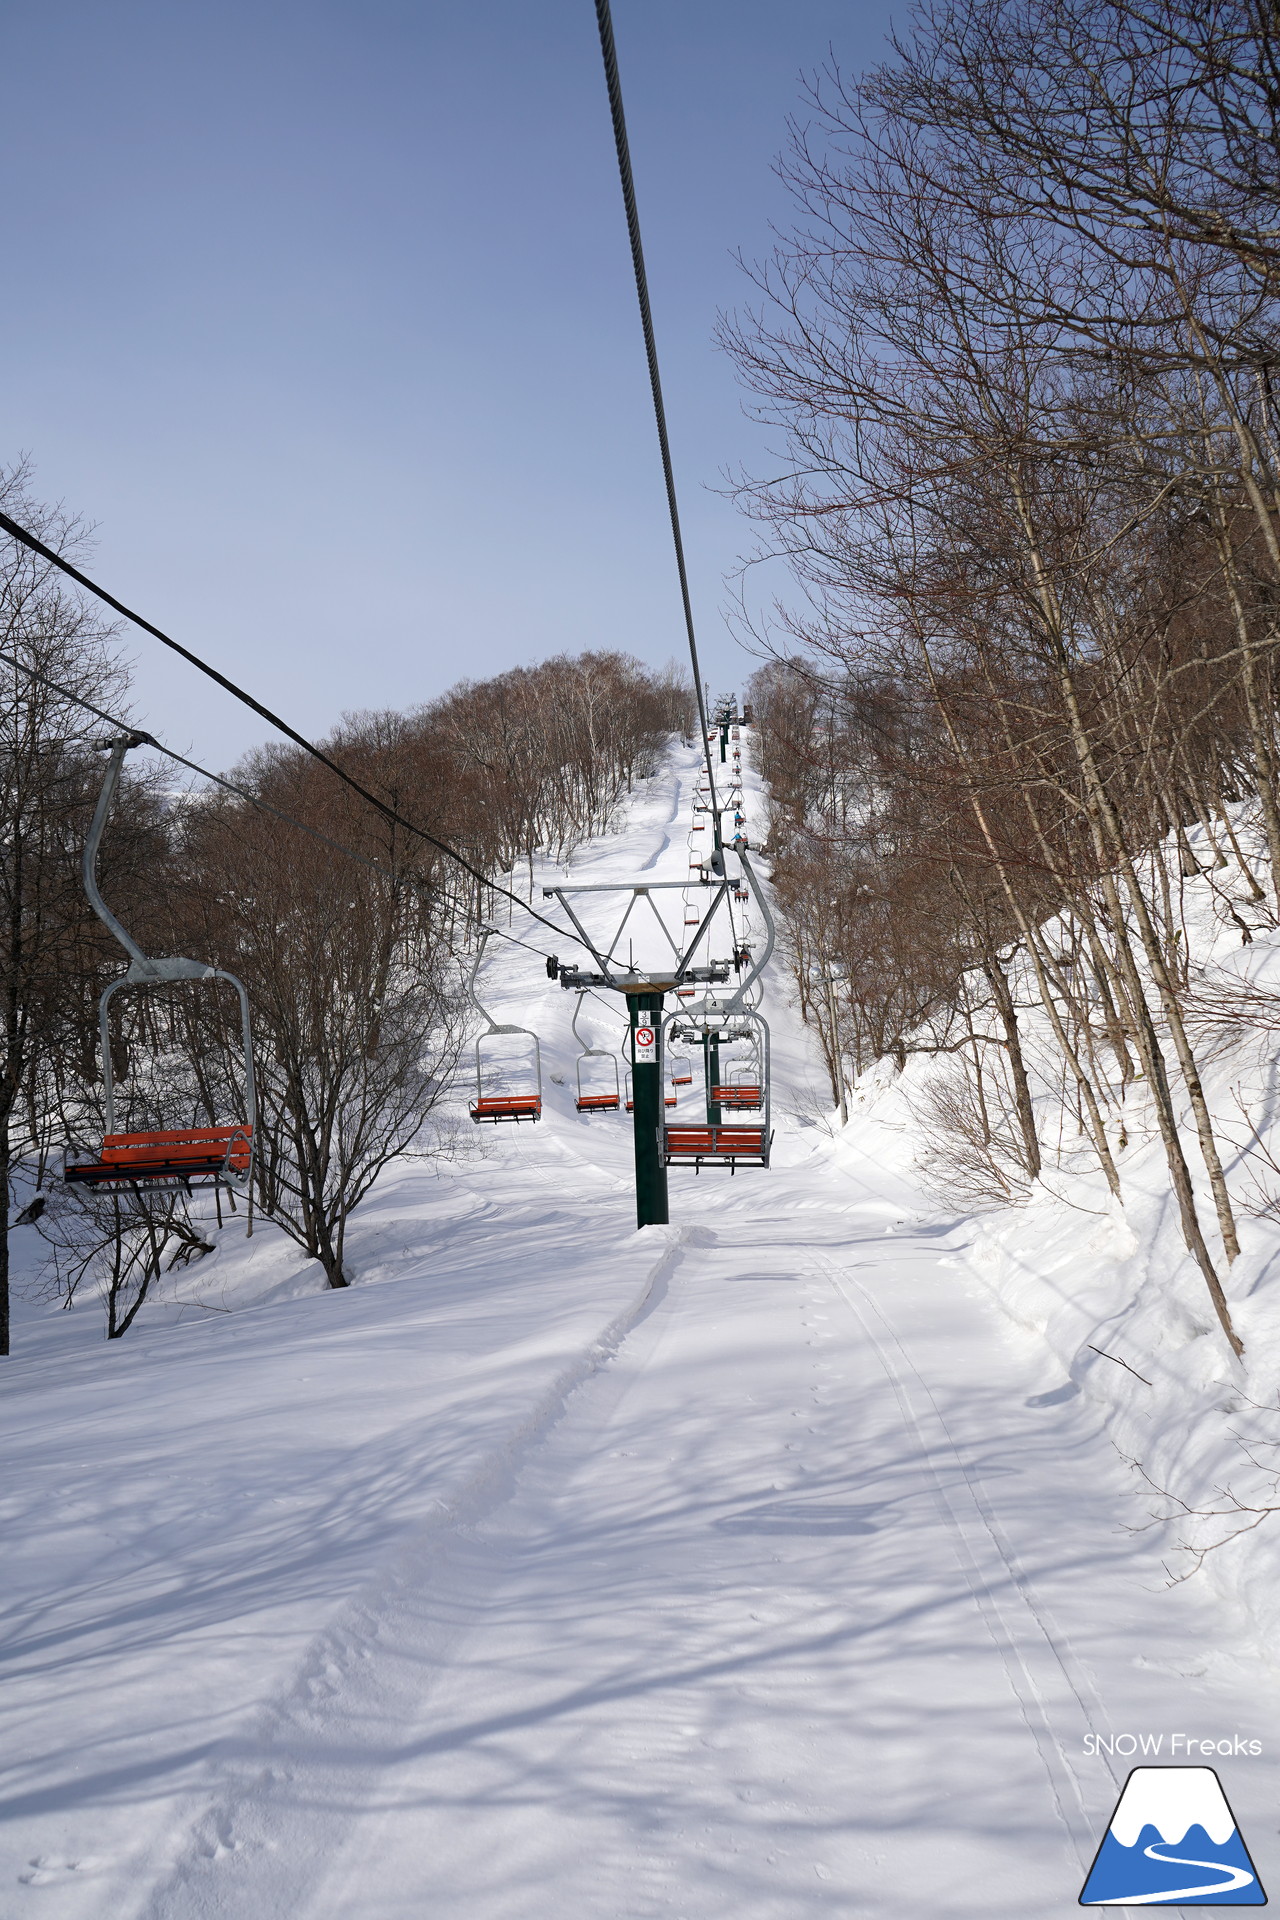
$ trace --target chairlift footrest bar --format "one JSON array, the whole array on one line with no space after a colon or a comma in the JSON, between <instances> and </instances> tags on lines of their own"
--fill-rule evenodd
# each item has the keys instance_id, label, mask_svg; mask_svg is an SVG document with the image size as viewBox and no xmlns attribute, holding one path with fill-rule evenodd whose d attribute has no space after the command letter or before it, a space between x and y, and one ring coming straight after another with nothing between
<instances>
[{"instance_id":1,"label":"chairlift footrest bar","mask_svg":"<svg viewBox=\"0 0 1280 1920\"><path fill-rule=\"evenodd\" d=\"M532 1122L540 1121L542 1110L541 1096L486 1096L479 1099L470 1106L470 1117L475 1123Z\"/></svg>"}]
</instances>

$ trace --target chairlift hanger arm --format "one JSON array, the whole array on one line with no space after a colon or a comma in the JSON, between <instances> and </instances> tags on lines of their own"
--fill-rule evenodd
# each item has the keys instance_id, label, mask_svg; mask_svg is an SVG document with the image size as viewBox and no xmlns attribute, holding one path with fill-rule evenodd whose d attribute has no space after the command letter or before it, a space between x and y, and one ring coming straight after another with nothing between
<instances>
[{"instance_id":1,"label":"chairlift hanger arm","mask_svg":"<svg viewBox=\"0 0 1280 1920\"><path fill-rule=\"evenodd\" d=\"M481 937L478 943L468 983L468 994L476 1010L485 1021L490 1032L494 1030L495 1023L488 1011L479 1000L477 990L478 977L487 943L494 930L491 926L483 926L480 930Z\"/></svg>"},{"instance_id":2,"label":"chairlift hanger arm","mask_svg":"<svg viewBox=\"0 0 1280 1920\"><path fill-rule=\"evenodd\" d=\"M502 930L491 926L482 929L482 935L473 964L468 987L469 996L478 1013L486 1022L486 1030L481 1039L498 1035L528 1035L531 1030L517 1024L497 1022L479 1000L475 989L480 965L487 939L494 934L501 934Z\"/></svg>"},{"instance_id":3,"label":"chairlift hanger arm","mask_svg":"<svg viewBox=\"0 0 1280 1920\"><path fill-rule=\"evenodd\" d=\"M725 1005L723 1012L728 1014L744 1006L746 994L760 978L773 952L776 940L776 929L766 896L750 864L745 840L739 837L732 845L750 881L752 893L760 908L766 935L764 947L753 968L741 982L736 992Z\"/></svg>"},{"instance_id":4,"label":"chairlift hanger arm","mask_svg":"<svg viewBox=\"0 0 1280 1920\"><path fill-rule=\"evenodd\" d=\"M97 862L100 845L119 783L125 757L136 746L152 743L148 735L135 731L121 736L110 743L107 767L82 855L82 877L87 899L94 912L126 952L131 963L126 978L134 980L206 979L217 970L197 961L177 958L150 958L143 952L102 898L97 882Z\"/></svg>"},{"instance_id":5,"label":"chairlift hanger arm","mask_svg":"<svg viewBox=\"0 0 1280 1920\"><path fill-rule=\"evenodd\" d=\"M677 984L682 984L686 978L698 978L697 972L687 966L687 961L695 951L708 928L718 906L725 896L731 883L725 877L720 883L693 938L688 945L686 962L681 965L676 976Z\"/></svg>"}]
</instances>

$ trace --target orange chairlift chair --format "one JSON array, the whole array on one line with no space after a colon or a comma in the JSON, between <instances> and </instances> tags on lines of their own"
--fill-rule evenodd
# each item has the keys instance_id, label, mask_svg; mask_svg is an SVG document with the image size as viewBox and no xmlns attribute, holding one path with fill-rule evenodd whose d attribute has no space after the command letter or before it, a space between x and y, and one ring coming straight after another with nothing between
<instances>
[{"instance_id":1,"label":"orange chairlift chair","mask_svg":"<svg viewBox=\"0 0 1280 1920\"><path fill-rule=\"evenodd\" d=\"M764 1104L762 1081L757 1058L749 1067L736 1069L726 1081L712 1088L710 1098L713 1103L731 1111L750 1111L760 1109Z\"/></svg>"},{"instance_id":2,"label":"orange chairlift chair","mask_svg":"<svg viewBox=\"0 0 1280 1920\"><path fill-rule=\"evenodd\" d=\"M191 1190L208 1186L244 1187L250 1182L253 1161L256 1097L249 1002L244 984L229 972L188 958L146 956L104 902L97 886L97 855L127 752L148 742L148 735L133 733L111 742L107 769L82 857L82 874L88 902L129 956L128 971L107 986L99 1001L99 1026L103 1079L105 1130L97 1159L64 1159L63 1176L67 1183L110 1188ZM182 981L226 981L236 989L240 1001L245 1118L210 1127L118 1132L109 1021L111 1001L125 985L147 986Z\"/></svg>"},{"instance_id":3,"label":"orange chairlift chair","mask_svg":"<svg viewBox=\"0 0 1280 1920\"><path fill-rule=\"evenodd\" d=\"M729 1031L734 1041L750 1041L752 1048L751 1078L734 1079L707 1088L708 1108L719 1108L721 1119L696 1125L664 1120L661 1139L663 1161L668 1165L728 1166L732 1173L740 1166L768 1167L772 1137L770 1121L770 1060L768 1024L749 999L772 952L776 935L768 903L755 881L743 841L734 843L753 897L758 901L765 926L765 939L760 954L724 1007L693 1015L677 1007L663 1021L664 1038L702 1030ZM760 1116L747 1125L723 1119L726 1108L730 1112L752 1111Z\"/></svg>"},{"instance_id":4,"label":"orange chairlift chair","mask_svg":"<svg viewBox=\"0 0 1280 1920\"><path fill-rule=\"evenodd\" d=\"M579 992L571 1025L574 1036L582 1048L576 1064L577 1089L576 1105L579 1112L591 1113L618 1110L621 1101L616 1055L607 1049L589 1047L579 1031L577 1023L585 993ZM612 1086L600 1088L583 1085L583 1062L595 1059L607 1060L612 1078Z\"/></svg>"},{"instance_id":5,"label":"orange chairlift chair","mask_svg":"<svg viewBox=\"0 0 1280 1920\"><path fill-rule=\"evenodd\" d=\"M473 1004L486 1022L486 1029L477 1039L475 1049L476 1077L476 1097L469 1110L471 1119L476 1123L537 1122L542 1116L542 1084L540 1045L536 1034L521 1026L495 1022L479 1000L476 985L486 943L494 929L487 927L482 931L469 983L469 994ZM533 1052L532 1063L525 1062L521 1078L534 1083L517 1091L494 1087L493 1082L500 1064L485 1045L496 1037L520 1036L532 1042Z\"/></svg>"}]
</instances>

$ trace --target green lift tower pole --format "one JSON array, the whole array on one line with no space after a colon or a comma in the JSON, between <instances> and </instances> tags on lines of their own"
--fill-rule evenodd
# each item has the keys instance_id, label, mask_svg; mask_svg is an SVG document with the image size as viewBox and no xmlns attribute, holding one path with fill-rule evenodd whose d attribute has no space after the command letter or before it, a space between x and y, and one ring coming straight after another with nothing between
<instances>
[{"instance_id":1,"label":"green lift tower pole","mask_svg":"<svg viewBox=\"0 0 1280 1920\"><path fill-rule=\"evenodd\" d=\"M721 1105L712 1099L712 1089L720 1084L720 1035L718 1031L709 1031L704 1036L704 1067L707 1104L707 1125L720 1125L722 1118Z\"/></svg>"},{"instance_id":2,"label":"green lift tower pole","mask_svg":"<svg viewBox=\"0 0 1280 1920\"><path fill-rule=\"evenodd\" d=\"M663 1073L661 1053L661 1021L664 995L657 990L628 993L633 1067L634 1137L636 1180L637 1226L669 1223L667 1170L661 1154L661 1130L663 1118Z\"/></svg>"}]
</instances>

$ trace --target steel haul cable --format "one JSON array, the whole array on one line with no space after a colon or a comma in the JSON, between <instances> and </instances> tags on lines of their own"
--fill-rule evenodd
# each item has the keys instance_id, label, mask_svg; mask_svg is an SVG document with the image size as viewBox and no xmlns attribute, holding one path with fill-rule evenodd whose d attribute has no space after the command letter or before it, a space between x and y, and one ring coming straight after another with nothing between
<instances>
[{"instance_id":1,"label":"steel haul cable","mask_svg":"<svg viewBox=\"0 0 1280 1920\"><path fill-rule=\"evenodd\" d=\"M509 899L558 936L577 942L575 936L545 917L513 891L490 879L447 843L399 813L346 772L337 762L265 705L204 660L108 592L1 510L0 528L21 545L38 555L107 605L179 655L294 742L386 818L436 848L485 887Z\"/></svg>"},{"instance_id":2,"label":"steel haul cable","mask_svg":"<svg viewBox=\"0 0 1280 1920\"><path fill-rule=\"evenodd\" d=\"M1 648L0 661L124 734L131 734L137 741L262 811L308 835L335 851L394 882L398 877L376 860L335 840L321 830L293 816L221 775L214 773L178 753L150 735L100 708ZM549 957L499 927L491 930L500 937L538 953L545 959ZM576 941L577 936L552 924L534 911L534 917L565 938ZM518 895L510 894L511 898L528 911L533 911Z\"/></svg>"},{"instance_id":3,"label":"steel haul cable","mask_svg":"<svg viewBox=\"0 0 1280 1920\"><path fill-rule=\"evenodd\" d=\"M716 850L721 847L721 828L716 795L706 707L698 655L695 630L649 294L609 0L596 0L596 11L615 142L616 155L625 210L677 566L712 805L712 820Z\"/></svg>"},{"instance_id":4,"label":"steel haul cable","mask_svg":"<svg viewBox=\"0 0 1280 1920\"><path fill-rule=\"evenodd\" d=\"M707 716L652 317L609 1L596 0L597 18L653 402L712 807L712 822L717 853L722 843ZM484 886L516 903L539 923L563 938L574 938L509 889L491 880L448 844L405 817L354 778L319 747L255 697L98 584L1 510L0 529L189 663L269 723L327 769L387 819L430 844Z\"/></svg>"}]
</instances>

